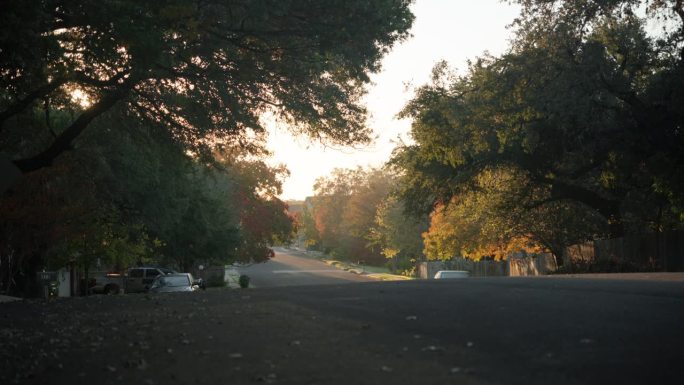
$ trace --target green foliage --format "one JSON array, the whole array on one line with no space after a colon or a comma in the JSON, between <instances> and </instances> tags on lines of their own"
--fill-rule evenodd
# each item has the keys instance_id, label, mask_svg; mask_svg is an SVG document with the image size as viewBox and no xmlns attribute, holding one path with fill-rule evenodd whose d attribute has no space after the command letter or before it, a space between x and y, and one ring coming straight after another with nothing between
<instances>
[{"instance_id":1,"label":"green foliage","mask_svg":"<svg viewBox=\"0 0 684 385\"><path fill-rule=\"evenodd\" d=\"M381 58L393 44L405 38L414 18L409 9L410 0L351 1L211 0L199 2L184 0L166 0L142 2L136 0L63 2L9 0L0 5L0 128L2 149L16 159L15 163L24 173L48 166L76 140L90 124L117 105L136 118L165 131L187 150L209 157L216 146L241 144L245 151L255 150L260 145L252 140L265 132L260 115L269 113L296 131L326 141L345 144L368 142L370 131L364 124L365 110L360 101L371 72L378 71ZM25 128L39 126L44 119L32 113L33 108L71 112L74 118L64 124L44 129L34 137ZM75 91L85 97L78 100Z\"/></svg>"},{"instance_id":2,"label":"green foliage","mask_svg":"<svg viewBox=\"0 0 684 385\"><path fill-rule=\"evenodd\" d=\"M312 212L313 206L311 198L307 198L302 211L301 219L300 236L303 240L304 245L307 249L314 250L320 250L322 246L320 244L320 236L318 232Z\"/></svg>"},{"instance_id":3,"label":"green foliage","mask_svg":"<svg viewBox=\"0 0 684 385\"><path fill-rule=\"evenodd\" d=\"M421 235L428 229L426 216L418 219L406 213L405 205L394 196L390 195L383 200L377 207L375 219L369 235L369 241L381 249L381 253L389 260L388 267L394 272L403 272L412 268L417 260L423 260L423 244Z\"/></svg>"},{"instance_id":4,"label":"green foliage","mask_svg":"<svg viewBox=\"0 0 684 385\"><path fill-rule=\"evenodd\" d=\"M448 254L480 254L494 244L502 250L522 236L547 249L557 252L565 245L577 241L681 226L681 203L684 187L680 178L684 145L680 130L684 120L681 107L684 100L682 49L684 13L673 13L672 2L649 1L652 11L670 14L669 30L661 37L648 36L644 30L645 21L631 9L641 1L520 1L524 11L515 25L517 35L510 50L500 57L484 56L471 63L465 76L452 75L444 63L435 67L433 83L422 87L401 114L413 119L412 134L415 144L400 147L391 160L402 176L400 196L414 212L427 213L438 203L450 212L442 223L454 227L438 239L451 239L452 246L436 247ZM482 177L490 173L507 178L483 187Z\"/></svg>"},{"instance_id":5,"label":"green foliage","mask_svg":"<svg viewBox=\"0 0 684 385\"><path fill-rule=\"evenodd\" d=\"M240 287L243 288L248 288L249 286L250 281L250 277L246 275L240 275L238 281Z\"/></svg>"},{"instance_id":6,"label":"green foliage","mask_svg":"<svg viewBox=\"0 0 684 385\"><path fill-rule=\"evenodd\" d=\"M283 166L271 167L261 160L238 157L238 152L234 151L232 155L224 154L219 157L220 162L217 166L216 170L224 175L220 177L235 184L235 190L231 195L233 209L238 215L241 240L235 251L238 260L246 262L262 262L273 256L273 252L268 246L280 243L289 243L295 231L295 219L288 213L287 204L276 197L281 191L282 179L288 175L288 171Z\"/></svg>"},{"instance_id":7,"label":"green foliage","mask_svg":"<svg viewBox=\"0 0 684 385\"><path fill-rule=\"evenodd\" d=\"M378 70L381 58L395 42L405 39L413 19L408 0L357 1L309 1L244 0L191 2L187 0L135 1L86 1L61 3L11 0L0 4L0 135L0 152L7 154L27 177L0 200L0 262L3 267L0 285L5 286L18 275L27 277L43 266L74 262L86 269L97 261L118 267L152 261L188 269L196 262L261 261L271 257L270 244L288 241L294 231L293 220L286 212L286 205L276 198L285 169L269 167L257 158L265 156L263 115L272 117L294 130L325 142L347 144L368 142L369 134L361 101L370 73Z\"/></svg>"},{"instance_id":8,"label":"green foliage","mask_svg":"<svg viewBox=\"0 0 684 385\"><path fill-rule=\"evenodd\" d=\"M315 188L315 195L307 200L302 215L302 225L301 230L307 247L314 247L336 258L353 262L360 262L381 267L390 259L390 266L396 271L407 269L422 256L422 248L421 233L427 229L427 220L419 221L405 215L403 211L403 205L390 195L397 178L388 169L358 169L337 169L328 177L318 179Z\"/></svg>"},{"instance_id":9,"label":"green foliage","mask_svg":"<svg viewBox=\"0 0 684 385\"><path fill-rule=\"evenodd\" d=\"M424 234L425 252L429 259L449 259L455 256L467 257L477 260L484 257L492 257L496 259L505 259L510 253L524 251L529 253L551 251L560 255L564 246L585 241L593 235L601 232L601 220L584 207L568 202L552 202L542 205L537 205L526 178L513 169L484 170L473 179L472 189L452 198L448 204L439 206L432 212L430 230Z\"/></svg>"},{"instance_id":10,"label":"green foliage","mask_svg":"<svg viewBox=\"0 0 684 385\"><path fill-rule=\"evenodd\" d=\"M161 222L153 229L164 242L160 250L162 257L168 264L177 266L184 271L189 271L196 262L225 264L237 258L234 250L240 241L237 213L230 199L230 185L220 185L207 170L188 169L186 174L180 176L181 185L176 184L168 199L170 213L168 213L167 221Z\"/></svg>"},{"instance_id":11,"label":"green foliage","mask_svg":"<svg viewBox=\"0 0 684 385\"><path fill-rule=\"evenodd\" d=\"M391 176L381 169L337 169L328 177L318 179L315 186L315 195L307 200L302 219L302 231L305 237L305 243L333 256L345 260L357 262L362 261L369 264L381 265L384 259L375 245L369 242L370 233L373 225L377 206L389 193L392 181Z\"/></svg>"},{"instance_id":12,"label":"green foliage","mask_svg":"<svg viewBox=\"0 0 684 385\"><path fill-rule=\"evenodd\" d=\"M0 224L0 255L5 263L10 257L17 270L3 273L3 285L18 275L29 276L31 271L46 267L56 269L70 262L80 269L108 268L122 270L133 265L155 263L188 271L197 264L227 264L235 261L263 260L271 256L268 244L277 239L287 240L292 231L292 219L286 213L285 205L274 196L280 191L280 177L286 171L281 168L269 168L261 161L249 159L234 151L230 157L226 151L213 162L206 164L189 155L162 131L148 129L118 115L119 111L113 111L107 115L111 120L97 122L79 141L75 149L59 159L53 168L43 169L25 176L20 183L0 200L0 208L4 214ZM250 246L250 252L244 252L245 244Z\"/></svg>"}]
</instances>

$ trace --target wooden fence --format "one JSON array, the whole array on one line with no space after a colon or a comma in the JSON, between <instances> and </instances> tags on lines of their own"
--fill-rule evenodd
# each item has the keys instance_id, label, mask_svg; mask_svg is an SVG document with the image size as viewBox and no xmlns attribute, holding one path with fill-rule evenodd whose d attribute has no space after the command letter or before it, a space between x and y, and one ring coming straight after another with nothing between
<instances>
[{"instance_id":1,"label":"wooden fence","mask_svg":"<svg viewBox=\"0 0 684 385\"><path fill-rule=\"evenodd\" d=\"M609 270L612 268L616 270L637 271L684 271L684 231L673 231L629 236L621 238L594 241L568 247L565 251L563 257L565 263L581 263L597 265Z\"/></svg>"},{"instance_id":2,"label":"wooden fence","mask_svg":"<svg viewBox=\"0 0 684 385\"><path fill-rule=\"evenodd\" d=\"M445 261L436 261L420 262L418 265L418 273L420 278L433 278L437 271L442 270L461 270L470 272L471 276L479 277L496 276L522 276L543 275L555 270L556 268L555 258L550 254L539 254L534 256L524 255L512 255L505 261L484 260L476 261L460 257Z\"/></svg>"},{"instance_id":3,"label":"wooden fence","mask_svg":"<svg viewBox=\"0 0 684 385\"><path fill-rule=\"evenodd\" d=\"M584 269L579 269L578 272L621 272L644 271L664 271L671 272L684 271L684 230L637 235L620 238L593 241L568 247L564 250L563 261L566 266L584 265ZM459 257L446 261L435 261L421 262L417 265L420 278L432 278L438 270L468 270L472 276L529 276L549 274L557 269L555 258L550 254L539 254L531 256L522 254L512 254L504 261L495 261L489 260L475 261Z\"/></svg>"}]
</instances>

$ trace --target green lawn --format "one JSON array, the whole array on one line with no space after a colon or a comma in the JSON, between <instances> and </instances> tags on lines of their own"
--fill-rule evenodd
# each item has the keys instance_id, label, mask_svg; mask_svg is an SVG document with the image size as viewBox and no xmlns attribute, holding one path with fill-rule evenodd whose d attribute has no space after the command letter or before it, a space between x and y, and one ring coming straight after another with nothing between
<instances>
[{"instance_id":1,"label":"green lawn","mask_svg":"<svg viewBox=\"0 0 684 385\"><path fill-rule=\"evenodd\" d=\"M380 280L410 280L414 278L401 275L392 274L388 268L368 265L359 265L335 260L321 259L328 265L357 274L366 274L370 277Z\"/></svg>"},{"instance_id":2,"label":"green lawn","mask_svg":"<svg viewBox=\"0 0 684 385\"><path fill-rule=\"evenodd\" d=\"M298 251L297 254L303 256L320 260L333 267L348 271L357 274L366 274L371 277L380 280L410 280L415 278L400 275L392 274L388 268L379 266L361 265L327 258L329 257L320 252L304 251Z\"/></svg>"}]
</instances>

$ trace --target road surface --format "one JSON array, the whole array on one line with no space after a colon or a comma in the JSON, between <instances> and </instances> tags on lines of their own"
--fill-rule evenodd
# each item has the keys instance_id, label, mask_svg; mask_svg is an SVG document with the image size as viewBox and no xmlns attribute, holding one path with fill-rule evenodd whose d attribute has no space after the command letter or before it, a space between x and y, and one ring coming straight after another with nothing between
<instances>
[{"instance_id":1,"label":"road surface","mask_svg":"<svg viewBox=\"0 0 684 385\"><path fill-rule=\"evenodd\" d=\"M216 289L197 293L157 295L140 294L63 299L53 302L16 302L0 304L0 383L53 384L95 383L99 385L116 384L516 384L681 384L684 377L684 286L681 282L562 278L471 278L460 280L381 282L247 289Z\"/></svg>"},{"instance_id":2,"label":"road surface","mask_svg":"<svg viewBox=\"0 0 684 385\"><path fill-rule=\"evenodd\" d=\"M282 248L274 248L275 257L267 262L239 268L238 272L250 276L250 285L257 288L268 287L338 284L375 281L373 279L336 268L318 260L296 255L300 253Z\"/></svg>"}]
</instances>

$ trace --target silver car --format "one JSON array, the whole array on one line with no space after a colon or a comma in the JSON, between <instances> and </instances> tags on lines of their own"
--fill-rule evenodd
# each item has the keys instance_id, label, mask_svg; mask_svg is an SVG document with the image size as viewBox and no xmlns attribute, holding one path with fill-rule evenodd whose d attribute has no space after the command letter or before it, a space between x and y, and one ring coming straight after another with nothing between
<instances>
[{"instance_id":1,"label":"silver car","mask_svg":"<svg viewBox=\"0 0 684 385\"><path fill-rule=\"evenodd\" d=\"M133 293L146 292L151 286L155 278L162 275L174 274L176 271L164 268L156 267L136 267L128 270L125 279L125 293Z\"/></svg>"},{"instance_id":2,"label":"silver car","mask_svg":"<svg viewBox=\"0 0 684 385\"><path fill-rule=\"evenodd\" d=\"M177 274L160 275L155 278L149 290L150 293L175 292L191 292L199 289L198 285L194 284L194 280L191 274L187 273L175 273Z\"/></svg>"}]
</instances>

